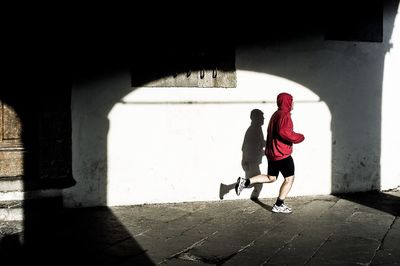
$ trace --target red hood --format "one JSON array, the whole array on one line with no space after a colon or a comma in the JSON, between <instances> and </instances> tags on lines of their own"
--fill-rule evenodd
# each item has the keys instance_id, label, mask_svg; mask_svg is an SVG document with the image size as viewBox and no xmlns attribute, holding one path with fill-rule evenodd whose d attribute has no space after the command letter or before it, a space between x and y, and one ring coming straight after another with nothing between
<instances>
[{"instance_id":1,"label":"red hood","mask_svg":"<svg viewBox=\"0 0 400 266\"><path fill-rule=\"evenodd\" d=\"M277 101L278 109L286 112L290 112L292 110L293 96L287 93L280 93L277 97Z\"/></svg>"}]
</instances>

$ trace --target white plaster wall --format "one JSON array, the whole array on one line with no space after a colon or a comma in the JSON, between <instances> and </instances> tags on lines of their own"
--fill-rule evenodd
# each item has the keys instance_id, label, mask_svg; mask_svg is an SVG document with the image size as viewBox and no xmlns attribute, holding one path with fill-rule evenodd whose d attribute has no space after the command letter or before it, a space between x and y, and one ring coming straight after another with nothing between
<instances>
[{"instance_id":1,"label":"white plaster wall","mask_svg":"<svg viewBox=\"0 0 400 266\"><path fill-rule=\"evenodd\" d=\"M249 198L254 190L247 189L237 198L232 186L239 175L245 174L242 164L242 147L246 131L250 125L250 112L257 107L264 112L265 123L262 129L264 136L269 117L276 109L275 99L277 94L284 91L291 93L296 102L292 115L295 131L302 133L307 137L303 143L294 146L294 156L296 167L296 180L290 196L324 194L396 187L400 184L399 174L400 168L394 159L399 147L391 138L393 132L398 132L398 124L391 123L398 120L394 99L398 99L397 85L400 81L396 72L398 61L397 39L392 39L393 47L390 51L390 58L386 56L388 41L381 43L362 43L325 41L320 33L306 39L290 42L238 47L236 52L237 88L228 89L214 88L131 88L129 70L124 68L90 82L82 82L74 84L72 95L73 172L78 185L64 191L65 204L71 206L110 205L213 200ZM264 185L259 197L274 197L278 194L281 178L277 183ZM252 164L255 171L267 172L267 164L264 156L261 165ZM393 11L385 13L385 22L393 20Z\"/></svg>"},{"instance_id":2,"label":"white plaster wall","mask_svg":"<svg viewBox=\"0 0 400 266\"><path fill-rule=\"evenodd\" d=\"M296 108L293 114L294 124L299 124L298 129L308 136L306 141L295 148L298 167L299 185L293 189L293 195L316 194L326 194L330 192L330 148L331 144L330 129L330 114L326 106L316 95L306 88L287 80L269 75L238 70L238 87L233 89L169 88L140 88L127 95L122 102L115 105L108 117L110 121L110 130L108 136L108 187L107 198L110 205L149 202L169 202L211 200L219 200L221 186L233 184L239 175L245 175L242 166L242 147L246 131L250 125L250 112L257 108L264 112L267 123L270 116L276 109L275 99L280 87L293 94L296 100ZM321 154L319 164L313 169L306 166L307 156L315 152ZM265 189L261 196L276 196L278 186L274 184L271 188ZM223 197L228 200L237 198L233 189ZM267 164L265 158L260 167L262 172L266 171ZM242 194L240 198L248 198L252 191L251 189ZM261 130L266 131L266 124ZM313 116L313 121L307 118Z\"/></svg>"},{"instance_id":3,"label":"white plaster wall","mask_svg":"<svg viewBox=\"0 0 400 266\"><path fill-rule=\"evenodd\" d=\"M381 188L384 190L393 188L400 185L400 166L398 158L398 154L400 150L400 143L397 139L397 135L400 130L399 116L400 82L400 77L399 73L400 69L400 20L398 15L394 22L393 34L389 35L387 41L389 44L390 48L385 57L385 62L382 97L382 134L381 145L382 149L381 160ZM387 7L386 11L391 17L395 17L399 11L399 7ZM387 24L386 26L386 31L392 30Z\"/></svg>"}]
</instances>

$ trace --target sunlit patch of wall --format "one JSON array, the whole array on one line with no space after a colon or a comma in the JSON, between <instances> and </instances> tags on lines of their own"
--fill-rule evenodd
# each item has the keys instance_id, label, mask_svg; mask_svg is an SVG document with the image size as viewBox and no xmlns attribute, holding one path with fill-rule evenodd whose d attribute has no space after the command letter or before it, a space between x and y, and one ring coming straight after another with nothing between
<instances>
[{"instance_id":1,"label":"sunlit patch of wall","mask_svg":"<svg viewBox=\"0 0 400 266\"><path fill-rule=\"evenodd\" d=\"M237 70L238 86L230 89L218 88L152 88L146 87L138 88L124 97L112 109L108 116L110 123L107 145L108 170L107 197L109 205L114 205L138 203L213 200L220 200L221 184L228 185L234 183L239 175L245 175L245 170L242 166L243 154L242 149L246 131L251 123L250 114L253 109L259 109L264 112L265 122L261 129L266 138L266 128L269 118L277 108L275 100L278 93L285 91L291 93L296 101L293 116L296 131L306 134L305 144L295 145L295 159L299 185L294 186L292 195L330 194L331 148L330 114L326 104L308 88L287 79L262 73ZM278 183L269 185L262 191L260 197L276 196L279 187ZM237 199L235 192L231 189L222 196L226 199ZM261 173L266 173L267 163L264 156L259 166ZM313 157L319 157L318 163L311 168L309 160ZM251 197L252 189L242 193L241 198Z\"/></svg>"},{"instance_id":2,"label":"sunlit patch of wall","mask_svg":"<svg viewBox=\"0 0 400 266\"><path fill-rule=\"evenodd\" d=\"M385 57L383 78L382 99L382 119L381 158L381 189L385 190L400 186L400 165L398 161L398 153L400 149L400 143L397 139L397 135L400 130L400 123L398 122L400 91L399 89L400 79L399 71L400 67L400 30L399 7L395 8L388 8L386 12L390 12L391 17L396 17L394 21L394 26L389 23L384 24L386 33L392 31L392 34L386 34L387 38L385 41L389 44L390 47Z\"/></svg>"}]
</instances>

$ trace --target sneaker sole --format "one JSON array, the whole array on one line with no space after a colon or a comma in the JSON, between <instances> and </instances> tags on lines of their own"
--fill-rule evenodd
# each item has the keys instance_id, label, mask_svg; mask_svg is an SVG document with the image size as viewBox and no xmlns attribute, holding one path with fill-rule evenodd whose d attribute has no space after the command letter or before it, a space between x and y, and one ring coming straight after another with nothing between
<instances>
[{"instance_id":1,"label":"sneaker sole","mask_svg":"<svg viewBox=\"0 0 400 266\"><path fill-rule=\"evenodd\" d=\"M288 212L280 211L279 211L272 209L271 211L274 213L280 213L289 214L293 212L293 211Z\"/></svg>"}]
</instances>

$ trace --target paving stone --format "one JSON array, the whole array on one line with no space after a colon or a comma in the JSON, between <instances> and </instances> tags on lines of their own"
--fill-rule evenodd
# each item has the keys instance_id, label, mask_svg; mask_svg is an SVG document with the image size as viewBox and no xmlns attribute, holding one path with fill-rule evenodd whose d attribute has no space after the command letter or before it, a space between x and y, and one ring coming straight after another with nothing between
<instances>
[{"instance_id":1,"label":"paving stone","mask_svg":"<svg viewBox=\"0 0 400 266\"><path fill-rule=\"evenodd\" d=\"M400 220L397 216L386 235L382 245L378 251L374 259L373 260L371 265L400 265Z\"/></svg>"},{"instance_id":2,"label":"paving stone","mask_svg":"<svg viewBox=\"0 0 400 266\"><path fill-rule=\"evenodd\" d=\"M368 265L371 261L376 251L380 244L377 240L360 237L349 236L345 235L338 235L331 238L319 249L317 254L306 265L344 265L348 264L359 265Z\"/></svg>"}]
</instances>

